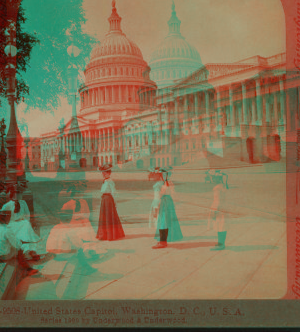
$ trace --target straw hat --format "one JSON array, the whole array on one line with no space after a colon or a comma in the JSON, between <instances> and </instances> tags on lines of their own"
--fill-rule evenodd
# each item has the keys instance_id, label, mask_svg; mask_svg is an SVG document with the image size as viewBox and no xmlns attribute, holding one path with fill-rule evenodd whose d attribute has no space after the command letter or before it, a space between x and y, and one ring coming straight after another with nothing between
<instances>
[{"instance_id":1,"label":"straw hat","mask_svg":"<svg viewBox=\"0 0 300 332\"><path fill-rule=\"evenodd\" d=\"M170 166L166 166L168 167L160 168L160 172L163 173L167 173L169 177L172 173L171 170L174 169Z\"/></svg>"},{"instance_id":2,"label":"straw hat","mask_svg":"<svg viewBox=\"0 0 300 332\"><path fill-rule=\"evenodd\" d=\"M99 167L99 170L102 172L108 171L112 169L113 165L112 167L112 164L104 164L104 165Z\"/></svg>"},{"instance_id":3,"label":"straw hat","mask_svg":"<svg viewBox=\"0 0 300 332\"><path fill-rule=\"evenodd\" d=\"M157 167L153 168L155 167L151 167L147 170L150 172L151 172L159 173L160 171L160 167Z\"/></svg>"}]
</instances>

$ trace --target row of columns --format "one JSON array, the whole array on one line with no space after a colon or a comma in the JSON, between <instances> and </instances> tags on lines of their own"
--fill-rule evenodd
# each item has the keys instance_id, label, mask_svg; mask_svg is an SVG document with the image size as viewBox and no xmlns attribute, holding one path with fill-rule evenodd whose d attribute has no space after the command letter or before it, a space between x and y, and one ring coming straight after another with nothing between
<instances>
[{"instance_id":1,"label":"row of columns","mask_svg":"<svg viewBox=\"0 0 300 332\"><path fill-rule=\"evenodd\" d=\"M149 90L151 89L144 91L140 94L140 103L143 105L155 106L155 102L156 92L155 90Z\"/></svg>"},{"instance_id":2,"label":"row of columns","mask_svg":"<svg viewBox=\"0 0 300 332\"><path fill-rule=\"evenodd\" d=\"M95 106L104 104L117 103L139 103L138 92L139 86L133 85L112 85L109 86L94 88L81 92L81 106L82 108Z\"/></svg>"},{"instance_id":3,"label":"row of columns","mask_svg":"<svg viewBox=\"0 0 300 332\"><path fill-rule=\"evenodd\" d=\"M175 97L174 101L174 124L175 132L179 133L179 126L181 122L185 129L192 119L197 119L201 118L204 124L204 130L208 130L211 123L211 117L214 116L217 130L221 129L222 123L221 119L226 118L226 126L230 127L234 127L241 124L248 125L255 125L262 126L264 122L274 126L280 126L286 124L285 113L285 101L284 82L280 80L277 87L272 86L272 92L269 85L265 86L265 93L262 93L262 88L260 80L255 80L255 90L248 90L246 81L241 83L241 98L235 98L235 90L236 86L229 86L227 97L224 98L224 91L222 91L223 98L222 99L220 89L201 91L179 97ZM168 102L160 104L160 110L165 109L166 122L169 123L170 119L170 111L173 107L172 102ZM158 117L158 121L161 122L161 113Z\"/></svg>"},{"instance_id":4,"label":"row of columns","mask_svg":"<svg viewBox=\"0 0 300 332\"><path fill-rule=\"evenodd\" d=\"M98 70L90 71L88 74L87 80L90 81L97 79L99 79L105 77L113 77L115 76L119 78L123 76L136 77L142 77L143 71L143 69L141 68L118 67L117 67L113 68L103 68Z\"/></svg>"},{"instance_id":5,"label":"row of columns","mask_svg":"<svg viewBox=\"0 0 300 332\"><path fill-rule=\"evenodd\" d=\"M51 157L58 154L56 152L60 150L64 153L82 152L103 151L114 151L116 146L116 130L111 127L98 130L88 130L80 132L72 133L65 135L54 140L50 142L46 142L42 143L42 157Z\"/></svg>"}]
</instances>

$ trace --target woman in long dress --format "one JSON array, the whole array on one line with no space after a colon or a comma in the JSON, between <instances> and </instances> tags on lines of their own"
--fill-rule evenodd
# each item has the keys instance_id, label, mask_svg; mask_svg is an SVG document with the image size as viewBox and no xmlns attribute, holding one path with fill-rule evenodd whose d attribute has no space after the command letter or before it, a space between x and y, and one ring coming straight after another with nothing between
<instances>
[{"instance_id":1,"label":"woman in long dress","mask_svg":"<svg viewBox=\"0 0 300 332\"><path fill-rule=\"evenodd\" d=\"M164 182L161 189L161 199L158 217L157 232L155 238L160 240L156 245L151 248L155 249L159 249L167 247L167 242L173 242L181 240L183 237L180 227L178 219L176 213L174 203L172 197L173 192L174 194L174 185L171 181L167 181L171 174L172 173L168 171L172 168L167 169L161 169L162 174Z\"/></svg>"},{"instance_id":2,"label":"woman in long dress","mask_svg":"<svg viewBox=\"0 0 300 332\"><path fill-rule=\"evenodd\" d=\"M102 240L106 240L111 241L126 237L116 208L115 199L116 191L114 182L110 179L112 164L107 164L99 168L104 178L104 182L101 189L101 202L99 219L99 223L97 235L97 239Z\"/></svg>"},{"instance_id":3,"label":"woman in long dress","mask_svg":"<svg viewBox=\"0 0 300 332\"><path fill-rule=\"evenodd\" d=\"M162 176L161 174L161 180L156 182L153 187L154 193L154 198L151 205L149 219L149 228L157 228L158 212L159 212L160 200L161 189L164 183ZM155 170L156 173L159 173L159 170Z\"/></svg>"}]
</instances>

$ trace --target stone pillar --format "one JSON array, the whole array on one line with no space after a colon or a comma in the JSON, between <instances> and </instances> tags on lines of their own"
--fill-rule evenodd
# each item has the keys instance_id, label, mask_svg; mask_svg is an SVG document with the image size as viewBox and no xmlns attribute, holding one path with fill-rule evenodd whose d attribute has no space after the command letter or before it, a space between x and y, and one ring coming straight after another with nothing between
<instances>
[{"instance_id":1,"label":"stone pillar","mask_svg":"<svg viewBox=\"0 0 300 332\"><path fill-rule=\"evenodd\" d=\"M198 122L199 116L199 97L197 91L194 95L194 103L195 117Z\"/></svg>"},{"instance_id":2,"label":"stone pillar","mask_svg":"<svg viewBox=\"0 0 300 332\"><path fill-rule=\"evenodd\" d=\"M277 93L275 92L273 96L273 101L274 117L274 124L275 130L277 133L277 127L279 123L278 118L278 108L277 97Z\"/></svg>"},{"instance_id":3,"label":"stone pillar","mask_svg":"<svg viewBox=\"0 0 300 332\"><path fill-rule=\"evenodd\" d=\"M222 129L221 126L221 120L220 122L221 114L221 108L220 91L218 88L216 91L217 95L216 96L217 101L216 102L217 108L217 112L216 131L220 131Z\"/></svg>"},{"instance_id":4,"label":"stone pillar","mask_svg":"<svg viewBox=\"0 0 300 332\"><path fill-rule=\"evenodd\" d=\"M283 80L281 80L279 81L280 93L280 115L279 124L282 125L286 124L285 104L285 97L284 84Z\"/></svg>"},{"instance_id":5,"label":"stone pillar","mask_svg":"<svg viewBox=\"0 0 300 332\"><path fill-rule=\"evenodd\" d=\"M84 151L87 152L86 136L86 131L83 131L82 133L83 141Z\"/></svg>"},{"instance_id":6,"label":"stone pillar","mask_svg":"<svg viewBox=\"0 0 300 332\"><path fill-rule=\"evenodd\" d=\"M103 129L103 148L105 152L106 150L106 129Z\"/></svg>"},{"instance_id":7,"label":"stone pillar","mask_svg":"<svg viewBox=\"0 0 300 332\"><path fill-rule=\"evenodd\" d=\"M107 86L104 87L105 97L105 104L108 104L108 90Z\"/></svg>"},{"instance_id":8,"label":"stone pillar","mask_svg":"<svg viewBox=\"0 0 300 332\"><path fill-rule=\"evenodd\" d=\"M125 102L128 103L129 101L129 96L128 85L125 85Z\"/></svg>"},{"instance_id":9,"label":"stone pillar","mask_svg":"<svg viewBox=\"0 0 300 332\"><path fill-rule=\"evenodd\" d=\"M184 129L188 128L187 127L188 121L188 105L189 101L188 99L188 95L185 95L184 98L184 107L183 105L184 110L183 108L184 114Z\"/></svg>"},{"instance_id":10,"label":"stone pillar","mask_svg":"<svg viewBox=\"0 0 300 332\"><path fill-rule=\"evenodd\" d=\"M247 105L247 95L246 84L244 81L242 84L242 104L243 114L243 118L241 124L247 125L248 123Z\"/></svg>"},{"instance_id":11,"label":"stone pillar","mask_svg":"<svg viewBox=\"0 0 300 332\"><path fill-rule=\"evenodd\" d=\"M99 128L98 133L98 142L97 149L100 153L101 151L101 131Z\"/></svg>"},{"instance_id":12,"label":"stone pillar","mask_svg":"<svg viewBox=\"0 0 300 332\"><path fill-rule=\"evenodd\" d=\"M270 116L270 96L269 92L266 92L265 95L266 111L266 123L269 124L270 124L271 121Z\"/></svg>"},{"instance_id":13,"label":"stone pillar","mask_svg":"<svg viewBox=\"0 0 300 332\"><path fill-rule=\"evenodd\" d=\"M112 126L112 130L111 128L112 132L112 150L115 151L115 130Z\"/></svg>"},{"instance_id":14,"label":"stone pillar","mask_svg":"<svg viewBox=\"0 0 300 332\"><path fill-rule=\"evenodd\" d=\"M136 90L134 84L132 87L132 97L134 104L136 101Z\"/></svg>"},{"instance_id":15,"label":"stone pillar","mask_svg":"<svg viewBox=\"0 0 300 332\"><path fill-rule=\"evenodd\" d=\"M260 81L258 78L255 82L256 84L256 99L257 111L257 115L256 124L258 125L262 125L262 113L263 109L262 104L262 97Z\"/></svg>"},{"instance_id":16,"label":"stone pillar","mask_svg":"<svg viewBox=\"0 0 300 332\"><path fill-rule=\"evenodd\" d=\"M235 120L234 111L233 94L233 88L231 85L229 88L229 100L230 106L229 104L230 108L230 119L229 123L231 127L235 126Z\"/></svg>"},{"instance_id":17,"label":"stone pillar","mask_svg":"<svg viewBox=\"0 0 300 332\"><path fill-rule=\"evenodd\" d=\"M209 132L210 124L210 104L209 95L209 91L206 90L205 93L205 114L206 112L205 127L204 132Z\"/></svg>"},{"instance_id":18,"label":"stone pillar","mask_svg":"<svg viewBox=\"0 0 300 332\"><path fill-rule=\"evenodd\" d=\"M115 103L115 87L113 86L111 86L112 92L112 103Z\"/></svg>"},{"instance_id":19,"label":"stone pillar","mask_svg":"<svg viewBox=\"0 0 300 332\"><path fill-rule=\"evenodd\" d=\"M166 106L166 119L167 125L169 128L171 120L170 117L170 110L171 112L170 107L170 103L167 103Z\"/></svg>"},{"instance_id":20,"label":"stone pillar","mask_svg":"<svg viewBox=\"0 0 300 332\"><path fill-rule=\"evenodd\" d=\"M118 88L119 92L119 102L122 103L123 102L122 93L122 87L123 86L119 85L119 90Z\"/></svg>"},{"instance_id":21,"label":"stone pillar","mask_svg":"<svg viewBox=\"0 0 300 332\"><path fill-rule=\"evenodd\" d=\"M177 96L174 101L175 105L175 110L174 127L174 135L179 135L179 99Z\"/></svg>"}]
</instances>

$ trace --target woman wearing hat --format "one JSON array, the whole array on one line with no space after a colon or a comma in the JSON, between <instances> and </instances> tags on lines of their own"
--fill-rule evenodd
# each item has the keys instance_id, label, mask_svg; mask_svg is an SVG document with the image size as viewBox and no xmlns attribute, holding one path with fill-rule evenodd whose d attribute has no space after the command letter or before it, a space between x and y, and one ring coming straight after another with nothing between
<instances>
[{"instance_id":1,"label":"woman wearing hat","mask_svg":"<svg viewBox=\"0 0 300 332\"><path fill-rule=\"evenodd\" d=\"M209 231L209 225L212 218L214 224L214 228L218 233L218 243L213 250L223 250L225 247L225 243L227 232L225 230L224 207L225 193L228 188L227 181L228 176L225 174L220 172L214 176L215 187L213 188L214 192L214 199L209 216L208 227Z\"/></svg>"},{"instance_id":2,"label":"woman wearing hat","mask_svg":"<svg viewBox=\"0 0 300 332\"><path fill-rule=\"evenodd\" d=\"M126 237L117 212L115 202L115 197L116 191L114 182L110 179L112 164L106 164L99 168L104 178L104 182L101 189L101 195L102 195L100 211L98 231L96 237L100 240L107 240L111 241Z\"/></svg>"},{"instance_id":3,"label":"woman wearing hat","mask_svg":"<svg viewBox=\"0 0 300 332\"><path fill-rule=\"evenodd\" d=\"M163 177L159 167L156 167L156 168L152 170L152 169L149 171L154 172L158 175L160 175L160 180L155 183L153 187L154 193L154 197L153 201L151 205L150 211L149 222L149 228L157 228L157 224L158 214L160 203L160 195L161 189L164 183Z\"/></svg>"},{"instance_id":4,"label":"woman wearing hat","mask_svg":"<svg viewBox=\"0 0 300 332\"><path fill-rule=\"evenodd\" d=\"M157 233L155 238L160 240L156 245L151 248L155 249L159 249L167 247L167 242L172 242L181 240L183 237L180 227L179 222L177 217L173 200L171 195L174 190L174 186L172 182L168 181L168 179L171 175L171 166L167 169L161 169L163 184L160 191L161 199L159 210L157 225Z\"/></svg>"}]
</instances>

